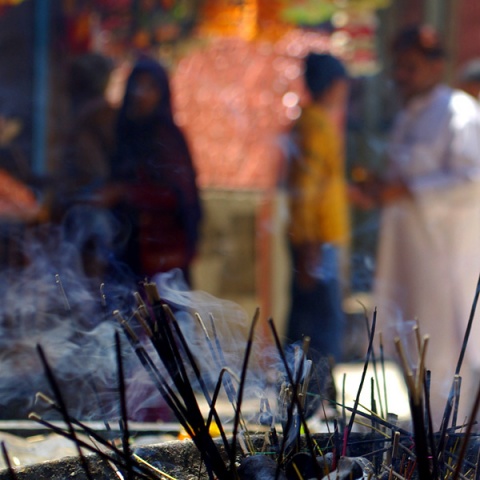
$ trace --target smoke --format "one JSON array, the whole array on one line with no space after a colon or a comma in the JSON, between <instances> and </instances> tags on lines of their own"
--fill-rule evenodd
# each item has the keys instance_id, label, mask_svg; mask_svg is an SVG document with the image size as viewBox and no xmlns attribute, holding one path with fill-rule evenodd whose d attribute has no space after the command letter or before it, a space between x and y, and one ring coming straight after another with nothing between
<instances>
[{"instance_id":1,"label":"smoke","mask_svg":"<svg viewBox=\"0 0 480 480\"><path fill-rule=\"evenodd\" d=\"M0 416L5 419L16 418L26 418L32 408L37 390L50 392L37 351L37 344L42 346L66 397L66 404L72 407L72 413L88 418L98 412L98 401L93 397L92 384L96 383L102 392L111 384L115 369L113 354L114 322L107 319L107 309L122 307L129 287L118 285L104 287L109 306L105 306L99 284L95 280L85 276L79 252L75 245L64 240L61 230L49 226L33 231L24 232L17 238L8 237L8 242L17 245L22 252L22 260L19 264L5 265L0 275L0 374L2 378L0 393Z\"/></svg>"},{"instance_id":2,"label":"smoke","mask_svg":"<svg viewBox=\"0 0 480 480\"><path fill-rule=\"evenodd\" d=\"M33 409L47 418L58 418L58 413L48 411L34 398L39 390L53 397L36 348L41 345L58 382L71 415L87 420L108 420L113 422L120 417L118 383L114 336L119 325L113 314L116 309L129 324L165 378L169 378L154 349L133 314L137 306L134 293L142 288L122 265L114 265L115 276L102 283L100 278L86 275L78 240L81 236L65 238L64 230L49 226L13 240L21 246L23 260L21 264L9 266L0 273L0 387L0 417L4 419L26 418ZM170 306L211 394L225 367L229 371L223 375L233 386L235 400L254 312L247 312L237 304L188 287L178 269L154 277L161 299ZM265 422L283 417L278 400L279 389L287 378L284 362L261 315L254 336L244 387L243 417L248 420L263 410ZM147 421L172 420L172 415L123 333L122 346L128 409L130 419ZM298 348L289 345L284 352L291 372L298 371ZM234 419L234 407L229 398L222 412L222 421L228 422ZM194 390L201 390L186 357L185 359ZM221 399L226 400L226 389L222 387Z\"/></svg>"},{"instance_id":3,"label":"smoke","mask_svg":"<svg viewBox=\"0 0 480 480\"><path fill-rule=\"evenodd\" d=\"M238 382L245 356L249 332L253 320L254 312L250 315L237 304L227 300L217 298L203 291L189 290L179 269L166 273L157 275L154 279L162 299L172 307L188 345L210 387L214 387L220 378L222 369L227 367L234 375L224 374L232 381L235 390L238 390ZM244 385L244 395L246 399L254 400L257 412L262 398L266 398L269 384L276 379L276 370L280 363L277 355L273 354L272 343L265 338L262 328L257 325L253 338L252 349ZM233 418L234 412L232 408L230 414Z\"/></svg>"},{"instance_id":4,"label":"smoke","mask_svg":"<svg viewBox=\"0 0 480 480\"><path fill-rule=\"evenodd\" d=\"M173 307L174 311L190 347L195 353L199 353L206 368L212 368L214 359L210 359L205 354L206 340L206 330L212 344L219 343L229 366L234 367L239 367L239 362L242 358L242 353L245 347L250 322L253 316L253 311L250 319L244 310L237 303L217 298L203 291L190 290L184 280L179 270L172 270L171 272L160 274L154 277L161 298ZM195 320L195 314L201 318Z\"/></svg>"},{"instance_id":5,"label":"smoke","mask_svg":"<svg viewBox=\"0 0 480 480\"><path fill-rule=\"evenodd\" d=\"M23 261L18 265L7 266L0 274L0 372L2 379L0 390L0 416L5 419L26 418L33 409L49 417L56 418L58 413L42 411L42 405L35 403L36 392L41 391L52 396L37 350L37 345L41 345L58 382L70 412L78 418L98 420L119 418L119 394L114 342L114 334L120 325L111 313L117 309L141 339L143 345L168 379L159 359L141 328L132 317L136 304L133 294L140 286L125 273L118 277L118 272L128 272L120 265L114 265L115 276L101 284L100 278L86 276L80 248L83 236L66 237L64 230L49 226L10 240L21 247ZM228 367L238 378L242 365L251 317L233 302L218 299L204 292L190 290L177 270L154 277L161 297L174 311L180 327L210 389L217 383L222 367ZM122 346L129 416L136 420L171 420L172 416L127 340L122 333ZM256 339L248 371L245 398L264 396L265 377L261 372L261 341ZM213 357L209 346L217 353ZM192 373L192 383L197 387ZM234 417L232 409L228 415Z\"/></svg>"},{"instance_id":6,"label":"smoke","mask_svg":"<svg viewBox=\"0 0 480 480\"><path fill-rule=\"evenodd\" d=\"M180 270L173 270L166 273L158 274L154 278L161 300L169 305L174 313L185 340L204 381L211 395L220 379L223 378L224 384L221 390L221 403L222 421L226 424L233 419L235 412L234 408L240 388L239 383L247 349L250 330L253 322L254 312L250 315L237 304L227 300L217 298L203 291L191 290L185 282ZM308 370L311 388L307 404L319 405L311 400L325 387L325 379L328 375L328 361L316 358L316 365L310 370L302 357L301 350L298 345L287 345L282 353L274 341L273 333L267 331L267 325L260 313L259 320L253 333L253 340L245 378L243 380L243 398L242 417L248 420L257 421L269 426L272 421L284 421L286 416L285 405L291 405L291 397L284 398L284 406L279 400L279 393L289 382L285 362L294 380L303 384ZM191 383L197 391L201 393L201 386L197 382L186 355L184 362L190 374ZM150 406L154 403L142 393L136 396L143 409L150 400ZM151 358L158 358L157 354L150 350ZM163 375L168 378L169 372L162 371ZM135 378L135 383L138 389L139 378Z\"/></svg>"}]
</instances>

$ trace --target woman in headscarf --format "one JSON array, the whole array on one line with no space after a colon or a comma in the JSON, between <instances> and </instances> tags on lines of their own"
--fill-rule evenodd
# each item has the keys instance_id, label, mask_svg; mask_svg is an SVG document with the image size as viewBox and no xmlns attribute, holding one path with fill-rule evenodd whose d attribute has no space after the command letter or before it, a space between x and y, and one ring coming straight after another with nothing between
<instances>
[{"instance_id":1,"label":"woman in headscarf","mask_svg":"<svg viewBox=\"0 0 480 480\"><path fill-rule=\"evenodd\" d=\"M122 234L119 238L117 253L120 259L126 262L137 276L148 276L178 268L183 271L186 281L189 282L189 268L195 254L201 213L201 207L196 180L196 174L186 139L174 120L172 109L169 81L166 70L157 62L148 58L141 58L134 67L127 82L126 90L117 125L117 152L112 167L112 177L117 186L117 200L114 210L123 225Z\"/></svg>"}]
</instances>

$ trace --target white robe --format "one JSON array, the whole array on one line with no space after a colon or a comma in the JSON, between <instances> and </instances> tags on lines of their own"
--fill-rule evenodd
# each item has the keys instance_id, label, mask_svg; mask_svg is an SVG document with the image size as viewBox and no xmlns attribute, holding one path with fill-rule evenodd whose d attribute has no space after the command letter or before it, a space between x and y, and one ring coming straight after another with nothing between
<instances>
[{"instance_id":1,"label":"white robe","mask_svg":"<svg viewBox=\"0 0 480 480\"><path fill-rule=\"evenodd\" d=\"M430 335L426 366L432 372L431 401L435 425L439 426L459 356L480 271L480 114L478 104L467 95L440 85L426 97L415 99L401 112L394 128L389 149L390 166L389 176L405 181L413 193L413 199L403 199L383 208L381 219L375 287L375 298L379 327L383 332L386 351L394 354L393 338L399 335L406 342L412 361L416 361L416 351L412 329L414 320L418 320L421 333ZM480 367L480 314L477 313L461 372L463 406L458 419L461 423L470 412L470 402L477 389Z\"/></svg>"}]
</instances>

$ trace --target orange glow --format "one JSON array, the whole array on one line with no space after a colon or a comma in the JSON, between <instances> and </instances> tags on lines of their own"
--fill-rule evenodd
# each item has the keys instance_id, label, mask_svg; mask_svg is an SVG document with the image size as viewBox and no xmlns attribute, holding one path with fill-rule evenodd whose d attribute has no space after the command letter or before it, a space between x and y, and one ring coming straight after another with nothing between
<instances>
[{"instance_id":1,"label":"orange glow","mask_svg":"<svg viewBox=\"0 0 480 480\"><path fill-rule=\"evenodd\" d=\"M236 4L232 4L231 0L208 0L205 4L202 10L202 18L200 30L202 35L209 35L238 36L244 39L250 40L257 37L278 38L288 30L291 26L287 25L281 21L278 13L284 4L284 0L245 0Z\"/></svg>"}]
</instances>

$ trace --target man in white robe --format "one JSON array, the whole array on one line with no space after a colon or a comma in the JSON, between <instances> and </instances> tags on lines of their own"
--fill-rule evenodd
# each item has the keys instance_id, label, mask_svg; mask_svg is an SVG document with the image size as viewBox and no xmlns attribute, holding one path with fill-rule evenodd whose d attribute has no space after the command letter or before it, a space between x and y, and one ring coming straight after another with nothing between
<instances>
[{"instance_id":1,"label":"man in white robe","mask_svg":"<svg viewBox=\"0 0 480 480\"><path fill-rule=\"evenodd\" d=\"M459 357L480 270L480 115L478 103L463 92L452 89L441 83L445 55L436 34L430 27L412 27L401 32L394 43L394 79L404 103L394 126L388 151L389 163L386 178L376 184L376 199L382 207L375 286L375 297L380 331L382 329L386 351L395 354L394 338L399 336L407 347L413 366L417 360L413 329L417 320L422 335L430 335L425 367L431 371L431 403L434 426L439 428ZM478 388L480 365L479 317L474 323L462 368L461 406L457 423L463 423Z\"/></svg>"}]
</instances>

